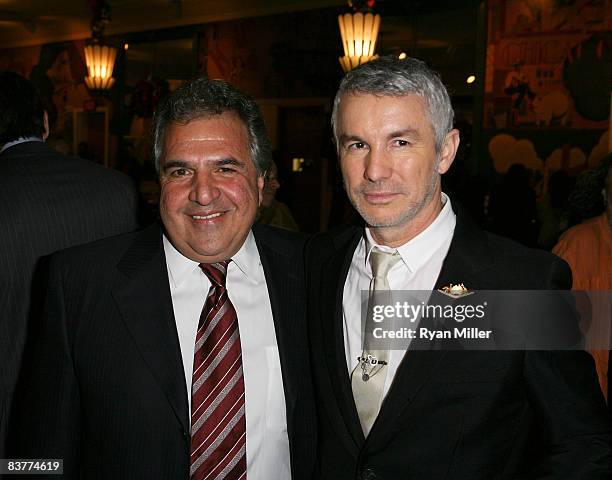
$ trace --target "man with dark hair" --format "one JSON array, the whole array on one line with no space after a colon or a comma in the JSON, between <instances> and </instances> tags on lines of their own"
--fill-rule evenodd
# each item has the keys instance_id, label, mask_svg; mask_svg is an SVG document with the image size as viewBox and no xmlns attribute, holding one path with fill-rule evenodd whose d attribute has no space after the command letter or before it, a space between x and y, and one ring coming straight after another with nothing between
<instances>
[{"instance_id":1,"label":"man with dark hair","mask_svg":"<svg viewBox=\"0 0 612 480\"><path fill-rule=\"evenodd\" d=\"M318 479L442 479L479 480L527 478L609 479L612 474L611 429L591 359L584 351L475 351L460 350L452 341L432 345L417 339L390 343L374 327L371 303L376 294L389 295L391 290L431 293L435 290L457 295L482 290L541 290L566 289L572 284L568 265L550 254L529 249L478 229L441 189L440 177L451 167L459 142L459 132L453 128L453 111L448 93L438 76L420 60L383 57L350 71L341 84L334 103L332 122L346 193L366 225L318 235L309 243L307 256L310 344L318 419ZM569 315L569 342L577 340L577 325ZM565 328L566 307L554 322ZM530 433L540 433L541 442L533 442ZM362 305L369 308L362 325ZM371 293L364 301L363 291Z\"/></svg>"},{"instance_id":2,"label":"man with dark hair","mask_svg":"<svg viewBox=\"0 0 612 480\"><path fill-rule=\"evenodd\" d=\"M5 443L14 390L20 369L29 324L35 327L43 294L45 256L60 249L135 230L137 226L137 194L128 177L85 161L65 157L52 149L44 142L49 132L48 119L40 98L32 84L21 76L11 72L0 72L0 213L0 311L0 440L0 458L4 458Z\"/></svg>"},{"instance_id":3,"label":"man with dark hair","mask_svg":"<svg viewBox=\"0 0 612 480\"><path fill-rule=\"evenodd\" d=\"M41 99L33 85L17 74L10 72L0 72L3 89L0 93L2 112L0 119L0 144L4 150L10 147L14 141L21 143L26 139L45 140L49 133L48 116L43 106Z\"/></svg>"},{"instance_id":4,"label":"man with dark hair","mask_svg":"<svg viewBox=\"0 0 612 480\"><path fill-rule=\"evenodd\" d=\"M306 346L302 238L292 233L253 224L262 195L263 181L272 156L263 121L254 101L225 82L197 79L178 88L159 106L154 119L154 149L161 187L160 214L163 225L60 253L52 260L50 290L42 345L36 353L38 363L29 381L19 457L64 458L64 472L81 478L214 479L305 479L311 476L314 459L314 414Z\"/></svg>"}]
</instances>

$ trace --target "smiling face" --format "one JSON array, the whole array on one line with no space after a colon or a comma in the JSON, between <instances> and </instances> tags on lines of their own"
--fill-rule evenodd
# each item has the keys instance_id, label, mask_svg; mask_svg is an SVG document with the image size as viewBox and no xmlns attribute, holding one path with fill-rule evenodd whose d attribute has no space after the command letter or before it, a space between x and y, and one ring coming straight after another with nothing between
<instances>
[{"instance_id":1,"label":"smiling face","mask_svg":"<svg viewBox=\"0 0 612 480\"><path fill-rule=\"evenodd\" d=\"M340 163L346 190L350 200L371 229L371 233L377 242L394 247L404 244L431 224L441 210L440 174L445 173L452 163L459 143L458 130L453 130L448 133L438 154L435 148L434 134L422 97L410 94L402 97L380 96L369 94L347 94L342 97L338 112L338 144Z\"/></svg>"},{"instance_id":2,"label":"smiling face","mask_svg":"<svg viewBox=\"0 0 612 480\"><path fill-rule=\"evenodd\" d=\"M165 134L163 154L160 160L160 183L161 187L160 214L168 236L175 248L186 257L201 263L211 263L229 259L240 249L254 221L260 201L264 180L257 172L250 155L247 128L234 113L226 112L219 115L192 120L186 124L171 124Z\"/></svg>"}]
</instances>

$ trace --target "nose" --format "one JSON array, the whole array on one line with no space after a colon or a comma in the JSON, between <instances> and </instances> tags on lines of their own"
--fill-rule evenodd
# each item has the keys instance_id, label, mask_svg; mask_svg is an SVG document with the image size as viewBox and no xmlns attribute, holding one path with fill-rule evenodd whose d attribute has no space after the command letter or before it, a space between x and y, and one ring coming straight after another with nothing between
<instances>
[{"instance_id":1,"label":"nose","mask_svg":"<svg viewBox=\"0 0 612 480\"><path fill-rule=\"evenodd\" d=\"M393 160L386 150L384 148L372 147L365 158L364 178L372 182L376 182L390 177L393 172Z\"/></svg>"},{"instance_id":2,"label":"nose","mask_svg":"<svg viewBox=\"0 0 612 480\"><path fill-rule=\"evenodd\" d=\"M197 172L193 177L192 183L189 195L189 200L204 206L212 203L219 197L220 191L213 176L207 172Z\"/></svg>"}]
</instances>

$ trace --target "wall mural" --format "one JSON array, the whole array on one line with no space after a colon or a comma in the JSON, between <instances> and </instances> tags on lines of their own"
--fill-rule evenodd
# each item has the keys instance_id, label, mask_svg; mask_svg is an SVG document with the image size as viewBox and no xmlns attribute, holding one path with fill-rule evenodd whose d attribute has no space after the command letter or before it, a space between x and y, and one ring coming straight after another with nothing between
<instances>
[{"instance_id":1,"label":"wall mural","mask_svg":"<svg viewBox=\"0 0 612 480\"><path fill-rule=\"evenodd\" d=\"M57 150L67 155L73 155L99 163L106 162L113 167L116 163L117 137L111 129L110 136L106 136L103 114L112 120L115 110L115 105L110 98L103 96L93 97L83 81L87 73L84 52L85 39L34 46L0 50L0 70L8 70L16 72L29 79L37 88L49 117L50 134L47 143ZM107 112L99 115L88 113L95 111L97 107L103 107ZM73 125L75 109L79 114L78 125Z\"/></svg>"},{"instance_id":2,"label":"wall mural","mask_svg":"<svg viewBox=\"0 0 612 480\"><path fill-rule=\"evenodd\" d=\"M73 107L82 107L84 101L89 98L89 93L83 82L83 78L86 72L83 50L84 41L74 41L37 46L9 49L0 52L0 69L14 71L28 78L32 81L47 104L46 106L56 121L58 130L62 130L67 119L65 117Z\"/></svg>"},{"instance_id":3,"label":"wall mural","mask_svg":"<svg viewBox=\"0 0 612 480\"><path fill-rule=\"evenodd\" d=\"M487 52L487 68L485 126L497 128L516 127L552 127L606 129L608 125L612 71L612 3L607 1L529 0L492 0L490 4L489 41Z\"/></svg>"},{"instance_id":4,"label":"wall mural","mask_svg":"<svg viewBox=\"0 0 612 480\"><path fill-rule=\"evenodd\" d=\"M512 163L521 163L546 178L549 172L562 169L575 173L596 164L608 152L608 135L612 81L612 2L600 0L490 0L489 5L489 16L485 90L484 126L488 131L488 152L497 173L504 173ZM587 132L593 143L584 145L573 133Z\"/></svg>"},{"instance_id":5,"label":"wall mural","mask_svg":"<svg viewBox=\"0 0 612 480\"><path fill-rule=\"evenodd\" d=\"M61 137L64 143L70 144L72 140L72 109L81 107L91 97L83 81L86 70L83 49L84 41L74 41L10 49L0 51L0 70L10 70L29 78L39 91L49 115L51 131L56 137Z\"/></svg>"},{"instance_id":6,"label":"wall mural","mask_svg":"<svg viewBox=\"0 0 612 480\"><path fill-rule=\"evenodd\" d=\"M566 143L562 147L558 147L554 138L544 138L537 142L537 136L529 134L532 132L515 132L516 137L511 133L498 133L493 135L488 142L488 152L492 160L495 170L500 173L506 172L513 163L521 163L533 171L547 177L547 172L564 169L570 173L577 173L582 170L596 166L599 162L608 152L608 130L600 134L597 143L591 148L583 143L577 146ZM571 138L570 142L576 140Z\"/></svg>"}]
</instances>

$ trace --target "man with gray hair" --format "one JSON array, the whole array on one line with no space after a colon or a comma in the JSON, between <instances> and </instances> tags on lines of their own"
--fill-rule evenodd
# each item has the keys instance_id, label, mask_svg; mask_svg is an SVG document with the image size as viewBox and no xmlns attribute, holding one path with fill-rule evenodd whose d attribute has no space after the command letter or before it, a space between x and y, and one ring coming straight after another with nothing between
<instances>
[{"instance_id":1,"label":"man with gray hair","mask_svg":"<svg viewBox=\"0 0 612 480\"><path fill-rule=\"evenodd\" d=\"M50 291L43 334L29 382L20 424L19 458L64 458L64 475L82 478L214 479L310 479L314 458L314 412L305 342L303 240L295 234L253 224L261 199L264 175L271 162L270 148L259 109L252 99L223 81L197 79L178 88L159 106L154 118L154 149L161 187L160 214L162 223L132 235L122 236L60 253L52 261Z\"/></svg>"},{"instance_id":2,"label":"man with gray hair","mask_svg":"<svg viewBox=\"0 0 612 480\"><path fill-rule=\"evenodd\" d=\"M447 91L436 73L419 60L382 57L347 73L336 96L332 115L333 129L347 196L366 224L315 236L307 248L309 330L318 419L318 477L326 479L452 479L478 480L526 478L610 478L612 467L611 430L591 360L584 351L465 351L436 348L409 334L404 343L375 342L374 322L381 320L369 313L375 292L394 290L430 292L460 285L471 290L566 289L571 285L571 274L565 262L547 253L526 249L517 244L478 229L441 189L440 177L451 167L459 144L459 132L453 128L453 111ZM362 327L362 307L367 303L368 310ZM536 443L532 435L536 430L542 438ZM362 301L363 292L369 292L370 300Z\"/></svg>"}]
</instances>

